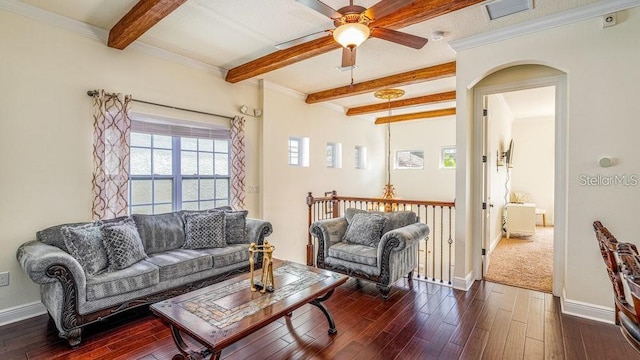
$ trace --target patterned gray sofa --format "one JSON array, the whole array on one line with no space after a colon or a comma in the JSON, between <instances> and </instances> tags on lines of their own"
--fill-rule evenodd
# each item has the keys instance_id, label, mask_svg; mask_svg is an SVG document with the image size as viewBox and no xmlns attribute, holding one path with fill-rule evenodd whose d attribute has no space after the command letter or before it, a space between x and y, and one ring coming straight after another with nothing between
<instances>
[{"instance_id":1,"label":"patterned gray sofa","mask_svg":"<svg viewBox=\"0 0 640 360\"><path fill-rule=\"evenodd\" d=\"M350 208L345 210L345 216L336 218L316 221L310 226L310 232L318 241L316 265L320 268L336 271L356 278L374 282L385 300L388 296L391 285L407 274L410 281L417 264L417 257L419 241L426 238L429 234L429 226L419 222L416 214L410 211L388 212L369 212L358 209Z\"/></svg>"},{"instance_id":2,"label":"patterned gray sofa","mask_svg":"<svg viewBox=\"0 0 640 360\"><path fill-rule=\"evenodd\" d=\"M59 336L67 339L71 346L80 345L82 327L129 309L163 300L222 280L234 274L249 271L248 243L262 244L265 237L273 233L270 222L246 217L247 211L234 212L227 209L199 212L187 211L155 215L137 215L98 222L57 225L38 232L37 239L21 245L17 251L17 259L28 276L41 287L41 299L59 331ZM257 259L256 264L260 265L263 260Z\"/></svg>"}]
</instances>

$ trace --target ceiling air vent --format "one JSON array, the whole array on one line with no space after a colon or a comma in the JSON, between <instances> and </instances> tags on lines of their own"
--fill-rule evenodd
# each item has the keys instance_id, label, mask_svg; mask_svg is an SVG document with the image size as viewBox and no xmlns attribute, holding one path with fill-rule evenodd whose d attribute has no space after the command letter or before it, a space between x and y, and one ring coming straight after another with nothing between
<instances>
[{"instance_id":1,"label":"ceiling air vent","mask_svg":"<svg viewBox=\"0 0 640 360\"><path fill-rule=\"evenodd\" d=\"M497 0L489 3L485 5L486 9L491 20L514 14L519 12L528 10L533 9L533 0Z\"/></svg>"}]
</instances>

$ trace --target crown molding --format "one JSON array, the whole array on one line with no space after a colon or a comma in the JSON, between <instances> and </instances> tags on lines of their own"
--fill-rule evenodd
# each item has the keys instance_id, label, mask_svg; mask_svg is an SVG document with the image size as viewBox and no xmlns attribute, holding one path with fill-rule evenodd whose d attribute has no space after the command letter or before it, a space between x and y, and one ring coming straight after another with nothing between
<instances>
[{"instance_id":1,"label":"crown molding","mask_svg":"<svg viewBox=\"0 0 640 360\"><path fill-rule=\"evenodd\" d=\"M563 12L532 20L522 23L464 38L451 41L449 44L452 49L457 52L500 41L568 24L599 16L640 6L639 0L607 0Z\"/></svg>"},{"instance_id":2,"label":"crown molding","mask_svg":"<svg viewBox=\"0 0 640 360\"><path fill-rule=\"evenodd\" d=\"M303 102L306 97L306 94L269 81L261 78L260 83L261 88L266 89L272 90L285 95L302 100Z\"/></svg>"},{"instance_id":3,"label":"crown molding","mask_svg":"<svg viewBox=\"0 0 640 360\"><path fill-rule=\"evenodd\" d=\"M0 9L9 12L52 25L71 31L102 43L106 46L109 32L104 29L42 9L32 5L16 0L0 0ZM210 73L223 80L227 70L182 55L147 44L140 41L136 41L127 48L133 49L149 55ZM257 87L257 80L245 82Z\"/></svg>"}]
</instances>

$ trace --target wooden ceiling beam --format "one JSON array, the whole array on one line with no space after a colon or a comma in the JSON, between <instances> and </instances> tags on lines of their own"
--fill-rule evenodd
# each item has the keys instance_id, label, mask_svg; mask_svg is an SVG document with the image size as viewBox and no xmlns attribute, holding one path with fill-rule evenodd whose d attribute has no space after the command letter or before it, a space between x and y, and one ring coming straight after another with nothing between
<instances>
[{"instance_id":1,"label":"wooden ceiling beam","mask_svg":"<svg viewBox=\"0 0 640 360\"><path fill-rule=\"evenodd\" d=\"M376 125L397 122L412 120L431 118L452 115L456 114L456 108L446 108L448 109L443 109L413 113L398 115L377 118L375 122Z\"/></svg>"},{"instance_id":2,"label":"wooden ceiling beam","mask_svg":"<svg viewBox=\"0 0 640 360\"><path fill-rule=\"evenodd\" d=\"M458 0L454 1L446 0L415 0L414 3L401 9L401 10L379 19L372 22L372 27L381 27L390 28L395 30L419 23L483 2L485 0Z\"/></svg>"},{"instance_id":3,"label":"wooden ceiling beam","mask_svg":"<svg viewBox=\"0 0 640 360\"><path fill-rule=\"evenodd\" d=\"M456 61L442 64L376 79L355 84L313 93L308 95L305 102L310 104L342 98L379 90L391 87L408 85L422 82L435 80L456 75Z\"/></svg>"},{"instance_id":4,"label":"wooden ceiling beam","mask_svg":"<svg viewBox=\"0 0 640 360\"><path fill-rule=\"evenodd\" d=\"M140 0L133 8L112 27L109 33L108 46L114 48L122 50L141 36L148 30L180 6L188 0Z\"/></svg>"},{"instance_id":5,"label":"wooden ceiling beam","mask_svg":"<svg viewBox=\"0 0 640 360\"><path fill-rule=\"evenodd\" d=\"M272 53L233 68L227 72L226 81L234 83L251 78L336 49L341 47L335 42L331 36L322 38ZM373 27L383 27L396 30L462 9L466 7L480 3L485 0L459 0L455 1L445 0L416 0L413 4L405 7L394 13L378 19L371 23Z\"/></svg>"},{"instance_id":6,"label":"wooden ceiling beam","mask_svg":"<svg viewBox=\"0 0 640 360\"><path fill-rule=\"evenodd\" d=\"M389 102L384 102L356 107L349 108L346 113L347 116L352 116L388 110L389 108L393 109L426 104L435 104L450 101L456 101L456 91L450 91L446 92L411 98L397 100Z\"/></svg>"},{"instance_id":7,"label":"wooden ceiling beam","mask_svg":"<svg viewBox=\"0 0 640 360\"><path fill-rule=\"evenodd\" d=\"M332 36L327 36L275 52L231 69L227 73L225 80L230 83L234 83L251 78L298 62L319 55L341 48L341 45L335 42Z\"/></svg>"}]
</instances>

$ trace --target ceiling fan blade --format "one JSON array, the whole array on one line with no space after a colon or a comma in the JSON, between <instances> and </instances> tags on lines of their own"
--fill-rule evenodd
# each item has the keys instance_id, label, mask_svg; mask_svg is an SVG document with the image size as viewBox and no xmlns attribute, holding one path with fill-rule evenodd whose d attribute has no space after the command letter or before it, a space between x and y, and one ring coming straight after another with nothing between
<instances>
[{"instance_id":1,"label":"ceiling fan blade","mask_svg":"<svg viewBox=\"0 0 640 360\"><path fill-rule=\"evenodd\" d=\"M334 9L318 0L295 0L298 2L324 15L332 19L337 19L342 17L343 15Z\"/></svg>"},{"instance_id":2,"label":"ceiling fan blade","mask_svg":"<svg viewBox=\"0 0 640 360\"><path fill-rule=\"evenodd\" d=\"M414 3L414 0L382 0L377 3L365 11L364 14L366 16L370 19L373 20L386 16L404 7Z\"/></svg>"},{"instance_id":3,"label":"ceiling fan blade","mask_svg":"<svg viewBox=\"0 0 640 360\"><path fill-rule=\"evenodd\" d=\"M371 36L396 43L416 49L421 49L428 41L428 39L406 33L401 32L394 30L383 28L373 28L371 34Z\"/></svg>"},{"instance_id":4,"label":"ceiling fan blade","mask_svg":"<svg viewBox=\"0 0 640 360\"><path fill-rule=\"evenodd\" d=\"M314 40L324 37L332 33L330 30L325 30L318 32L314 33L282 43L275 45L278 50L282 50Z\"/></svg>"},{"instance_id":5,"label":"ceiling fan blade","mask_svg":"<svg viewBox=\"0 0 640 360\"><path fill-rule=\"evenodd\" d=\"M356 48L343 48L342 53L342 63L341 67L344 68L351 67L355 65L356 59Z\"/></svg>"}]
</instances>

